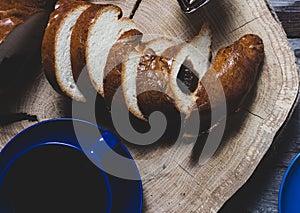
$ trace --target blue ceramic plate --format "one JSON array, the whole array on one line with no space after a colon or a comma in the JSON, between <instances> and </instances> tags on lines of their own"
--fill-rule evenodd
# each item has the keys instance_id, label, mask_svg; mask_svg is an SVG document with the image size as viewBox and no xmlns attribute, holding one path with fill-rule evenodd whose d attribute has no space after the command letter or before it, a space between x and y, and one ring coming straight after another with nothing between
<instances>
[{"instance_id":1,"label":"blue ceramic plate","mask_svg":"<svg viewBox=\"0 0 300 213\"><path fill-rule=\"evenodd\" d=\"M300 202L299 198L300 192L300 152L292 161L289 166L283 178L280 189L279 194L279 213L296 213L300 212Z\"/></svg>"},{"instance_id":2,"label":"blue ceramic plate","mask_svg":"<svg viewBox=\"0 0 300 213\"><path fill-rule=\"evenodd\" d=\"M88 156L91 160L96 156L98 161L99 154L102 156L106 156L108 152L112 152L127 159L128 169L126 166L125 170L131 172L135 178L131 179L122 178L112 174L99 167L102 173L107 189L108 205L106 212L118 213L116 212L129 213L141 213L143 200L142 183L136 166L132 157L126 147L110 132L100 127L85 121L73 119L54 119L38 123L28 128L17 135L4 147L0 154L0 183L11 166L21 156L32 149L46 145L61 145L76 149L88 155L91 153L95 155ZM101 132L101 139L95 132ZM87 143L85 144L80 143L79 141L86 141ZM105 159L99 159L104 162L105 162ZM84 147L87 144L88 148ZM106 145L102 146L104 142Z\"/></svg>"}]
</instances>

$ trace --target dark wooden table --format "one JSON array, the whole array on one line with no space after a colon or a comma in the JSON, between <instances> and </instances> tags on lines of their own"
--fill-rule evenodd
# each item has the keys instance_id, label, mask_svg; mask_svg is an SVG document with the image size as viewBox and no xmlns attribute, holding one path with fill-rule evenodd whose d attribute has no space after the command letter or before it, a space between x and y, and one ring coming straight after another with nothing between
<instances>
[{"instance_id":1,"label":"dark wooden table","mask_svg":"<svg viewBox=\"0 0 300 213\"><path fill-rule=\"evenodd\" d=\"M267 154L248 182L224 205L220 212L221 213L242 213L247 212L256 213L267 213L278 212L278 193L283 176L290 162L300 151L300 103L299 100L290 119L282 129ZM296 0L270 0L271 4L274 8L276 13L284 28L297 58L298 64L300 68L300 1Z\"/></svg>"}]
</instances>

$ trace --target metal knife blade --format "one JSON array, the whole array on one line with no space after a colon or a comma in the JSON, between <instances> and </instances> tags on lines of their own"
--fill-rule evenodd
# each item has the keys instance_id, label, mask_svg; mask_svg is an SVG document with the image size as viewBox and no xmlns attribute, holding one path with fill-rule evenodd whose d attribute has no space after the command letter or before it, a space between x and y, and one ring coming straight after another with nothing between
<instances>
[{"instance_id":1,"label":"metal knife blade","mask_svg":"<svg viewBox=\"0 0 300 213\"><path fill-rule=\"evenodd\" d=\"M182 10L186 13L191 13L195 11L209 2L211 0L178 0L180 6Z\"/></svg>"}]
</instances>

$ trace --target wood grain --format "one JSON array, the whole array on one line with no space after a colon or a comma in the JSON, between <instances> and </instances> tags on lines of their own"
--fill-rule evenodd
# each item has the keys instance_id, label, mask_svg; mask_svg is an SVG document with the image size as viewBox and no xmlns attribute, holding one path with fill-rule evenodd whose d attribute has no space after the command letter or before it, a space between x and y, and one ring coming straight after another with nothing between
<instances>
[{"instance_id":1,"label":"wood grain","mask_svg":"<svg viewBox=\"0 0 300 213\"><path fill-rule=\"evenodd\" d=\"M205 7L194 13L189 15L182 13L176 1L172 0L166 0L163 4L158 0L143 0L140 5L133 19L137 22L141 30L145 35L145 40L162 35L174 37L183 40L191 38L198 32L203 22L207 20L211 24L214 36L213 41L213 54L222 47L231 43L246 33L257 33L263 38L266 48L266 58L262 72L255 87L253 96L247 107L243 109L241 113L235 116L228 125L232 127L225 132L222 144L215 156L203 165L190 163L190 154L193 144L173 148L170 144L139 148L129 145L129 149L136 160L142 177L145 197L144 212L217 212L222 206L250 177L271 145L274 138L279 130L290 114L295 102L298 92L298 75L294 57L283 30L279 23L275 20L266 3L260 0L248 1L244 0L222 1L212 1ZM1 104L4 113L25 113L36 116L38 121L58 117L71 117L70 100L56 93L50 86L42 73L37 72L29 83L23 85L15 97L6 104ZM34 122L22 121L8 125L0 126L0 143L2 148L10 138ZM130 0L122 1L110 1L115 2L124 10L125 16L129 16L136 2ZM7 95L7 100L12 98Z\"/></svg>"},{"instance_id":2,"label":"wood grain","mask_svg":"<svg viewBox=\"0 0 300 213\"><path fill-rule=\"evenodd\" d=\"M21 121L10 124L4 126L0 125L0 142L1 140L0 146L1 151L2 149L6 143L21 131L26 128L38 122L33 122L25 120L23 121Z\"/></svg>"},{"instance_id":3,"label":"wood grain","mask_svg":"<svg viewBox=\"0 0 300 213\"><path fill-rule=\"evenodd\" d=\"M131 0L89 0L94 3L105 4L112 4L117 5L121 8L123 13L123 17L130 17L133 10L135 6L136 2Z\"/></svg>"},{"instance_id":4,"label":"wood grain","mask_svg":"<svg viewBox=\"0 0 300 213\"><path fill-rule=\"evenodd\" d=\"M278 135L267 153L251 177L243 187L230 199L226 203L219 212L221 213L242 212L272 213L278 212L278 195L283 176L288 166L292 160L300 151L300 131L299 133L300 125L300 102L298 101L296 108L290 119ZM300 55L297 53L300 48L300 39L289 39L290 44L294 50L298 60L298 67L300 67Z\"/></svg>"},{"instance_id":5,"label":"wood grain","mask_svg":"<svg viewBox=\"0 0 300 213\"><path fill-rule=\"evenodd\" d=\"M278 212L278 195L283 176L287 168L291 161L300 151L299 144L300 140L300 103L299 100L293 114L290 119L275 140L259 166L251 177L243 187L229 200L226 203L220 211L220 213L243 212L272 213ZM298 66L300 69L300 44L299 23L295 18L300 16L300 12L299 1L295 0L269 0L274 9L286 32L289 39L289 42L297 58Z\"/></svg>"},{"instance_id":6,"label":"wood grain","mask_svg":"<svg viewBox=\"0 0 300 213\"><path fill-rule=\"evenodd\" d=\"M300 12L299 14L300 8L300 1L296 0L275 1L273 0L271 2L277 15L283 26L285 26L285 30L287 34L288 34L290 38L299 38L300 36Z\"/></svg>"},{"instance_id":7,"label":"wood grain","mask_svg":"<svg viewBox=\"0 0 300 213\"><path fill-rule=\"evenodd\" d=\"M140 154L138 149L130 149L136 159L143 160L141 164L137 161L142 175L146 200L145 212L170 212L176 210L176 212L217 212L224 203L228 199L247 181L271 145L274 138L289 114L298 94L298 75L294 57L283 30L279 23L275 20L267 5L260 1L253 1L249 2L243 1L213 1L204 8L191 15L182 14L176 2L170 0L163 3L168 7L161 7L160 1L142 1L133 19L140 25L145 35L145 40L152 38L156 34L179 38L184 41L195 35L199 30L203 22L207 21L211 24L213 31L213 56L219 48L227 45L247 33L256 33L263 38L266 48L266 58L262 73L259 78L250 104L244 110L241 123L232 123L240 127L234 132L229 133L229 137L225 138L217 154L208 162L201 166L190 166L188 158L184 160L179 159L164 161L164 169L159 170L163 163L159 158L161 151L166 152L167 148L153 150ZM149 178L149 168L153 169L151 178ZM154 21L150 18L154 16L158 21ZM185 151L189 152L189 148L184 146ZM173 165L180 160L179 164ZM172 167L171 171L166 169Z\"/></svg>"}]
</instances>

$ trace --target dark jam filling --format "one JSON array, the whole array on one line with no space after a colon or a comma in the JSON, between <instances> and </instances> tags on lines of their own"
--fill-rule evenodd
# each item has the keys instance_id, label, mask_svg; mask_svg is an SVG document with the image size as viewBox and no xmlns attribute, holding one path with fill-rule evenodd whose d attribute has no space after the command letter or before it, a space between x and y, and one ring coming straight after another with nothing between
<instances>
[{"instance_id":1,"label":"dark jam filling","mask_svg":"<svg viewBox=\"0 0 300 213\"><path fill-rule=\"evenodd\" d=\"M179 72L177 78L177 83L182 92L186 94L190 94L194 92L195 92L196 88L197 90L199 79L195 72L191 71L192 70L185 65L187 63L183 63L185 64L182 64Z\"/></svg>"},{"instance_id":2,"label":"dark jam filling","mask_svg":"<svg viewBox=\"0 0 300 213\"><path fill-rule=\"evenodd\" d=\"M16 160L14 164L9 169L5 176L0 189L0 212L10 213L30 213L53 212L95 212L99 213L106 212L108 200L107 190L104 179L99 169L82 153L74 148L58 145L45 145L34 149L26 153Z\"/></svg>"}]
</instances>

